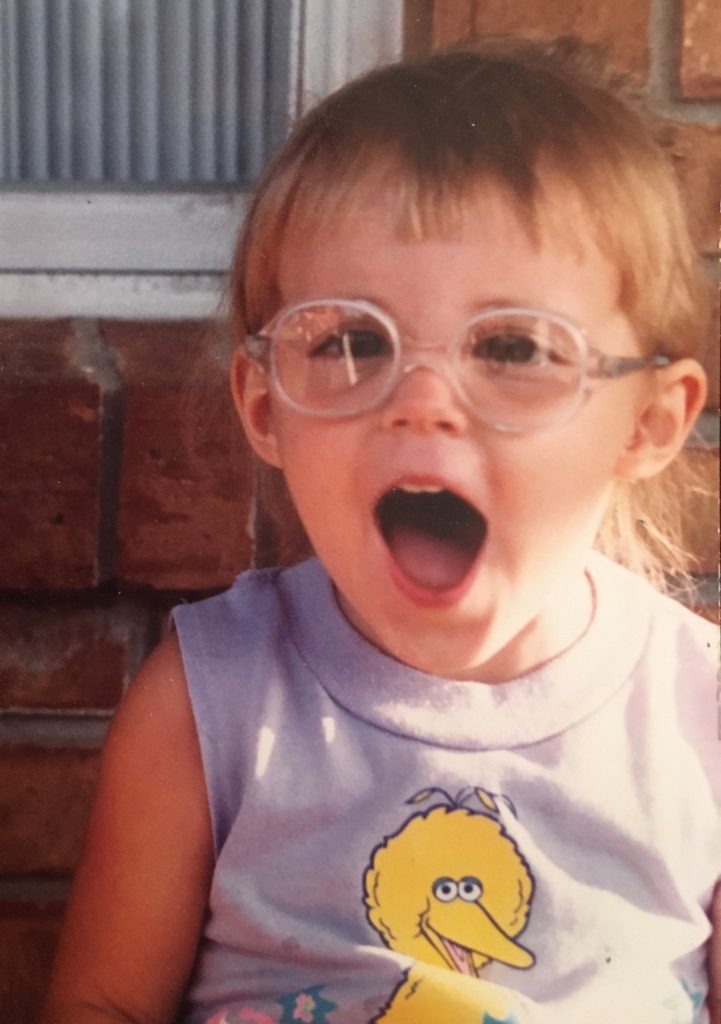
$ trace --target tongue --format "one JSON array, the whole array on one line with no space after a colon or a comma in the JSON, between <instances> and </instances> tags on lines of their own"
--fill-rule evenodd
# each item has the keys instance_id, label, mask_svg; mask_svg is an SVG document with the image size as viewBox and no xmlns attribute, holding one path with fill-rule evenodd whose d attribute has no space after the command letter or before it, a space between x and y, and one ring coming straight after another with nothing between
<instances>
[{"instance_id":1,"label":"tongue","mask_svg":"<svg viewBox=\"0 0 721 1024\"><path fill-rule=\"evenodd\" d=\"M462 974L478 976L472 960L470 951L463 947L456 944L450 940L443 938L442 940L457 970Z\"/></svg>"},{"instance_id":2,"label":"tongue","mask_svg":"<svg viewBox=\"0 0 721 1024\"><path fill-rule=\"evenodd\" d=\"M450 589L460 583L469 568L472 557L467 547L458 540L438 537L410 525L396 525L387 538L388 545L398 566L415 584L434 590Z\"/></svg>"}]
</instances>

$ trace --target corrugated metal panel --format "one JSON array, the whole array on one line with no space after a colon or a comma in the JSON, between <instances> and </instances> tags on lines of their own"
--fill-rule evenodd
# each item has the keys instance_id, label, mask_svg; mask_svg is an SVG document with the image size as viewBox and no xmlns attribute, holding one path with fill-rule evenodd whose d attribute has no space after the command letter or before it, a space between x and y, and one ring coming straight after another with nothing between
<instances>
[{"instance_id":1,"label":"corrugated metal panel","mask_svg":"<svg viewBox=\"0 0 721 1024\"><path fill-rule=\"evenodd\" d=\"M284 130L289 111L290 31L296 0L0 0L0 180L32 184L45 182L197 184L218 184L253 181L274 142Z\"/></svg>"},{"instance_id":2,"label":"corrugated metal panel","mask_svg":"<svg viewBox=\"0 0 721 1024\"><path fill-rule=\"evenodd\" d=\"M402 47L403 15L403 0L300 0L301 9L298 29L299 73L297 80L297 110L304 111L352 77L374 66L398 58Z\"/></svg>"}]
</instances>

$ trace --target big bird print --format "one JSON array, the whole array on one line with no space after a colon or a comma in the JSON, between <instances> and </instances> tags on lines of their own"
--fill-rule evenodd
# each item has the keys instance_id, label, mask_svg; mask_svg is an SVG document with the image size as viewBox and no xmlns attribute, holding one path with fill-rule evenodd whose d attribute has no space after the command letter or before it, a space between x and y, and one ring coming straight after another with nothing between
<instances>
[{"instance_id":1,"label":"big bird print","mask_svg":"<svg viewBox=\"0 0 721 1024\"><path fill-rule=\"evenodd\" d=\"M528 920L535 885L528 864L500 821L500 802L511 803L478 787L459 793L455 799L438 788L424 789L407 802L416 805L440 795L443 801L410 816L396 833L384 839L374 851L364 877L364 900L369 921L390 949L414 958L413 965L372 1024L429 1024L452 1019L455 1024L521 1024L524 1016L521 1005L512 999L507 989L483 980L478 973L492 960L521 970L533 967L534 954L517 940ZM473 810L466 805L471 798L476 798L481 810Z\"/></svg>"}]
</instances>

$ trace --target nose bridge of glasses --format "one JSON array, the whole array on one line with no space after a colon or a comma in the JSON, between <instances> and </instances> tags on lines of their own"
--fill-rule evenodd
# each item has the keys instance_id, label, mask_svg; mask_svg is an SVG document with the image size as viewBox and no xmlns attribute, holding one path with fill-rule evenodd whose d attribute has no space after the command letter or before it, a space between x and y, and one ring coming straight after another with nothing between
<instances>
[{"instance_id":1,"label":"nose bridge of glasses","mask_svg":"<svg viewBox=\"0 0 721 1024\"><path fill-rule=\"evenodd\" d=\"M402 386L402 382L410 378L418 371L430 372L433 378L441 382L442 387L448 391L448 398L452 395L457 399L463 390L463 386L451 361L450 354L445 346L427 346L413 346L410 350L406 348L402 351L395 373L393 391ZM433 392L437 391L436 385Z\"/></svg>"},{"instance_id":2,"label":"nose bridge of glasses","mask_svg":"<svg viewBox=\"0 0 721 1024\"><path fill-rule=\"evenodd\" d=\"M384 422L394 426L401 425L425 432L437 428L456 433L462 432L465 426L469 399L449 360L449 354L443 345L424 346L413 346L412 350L405 349L401 354L393 376L388 380L384 403Z\"/></svg>"},{"instance_id":3,"label":"nose bridge of glasses","mask_svg":"<svg viewBox=\"0 0 721 1024\"><path fill-rule=\"evenodd\" d=\"M404 342L400 347L399 362L399 370L402 375L408 374L417 369L425 368L433 371L442 376L446 376L451 362L451 353L447 345L440 343L425 344Z\"/></svg>"}]
</instances>

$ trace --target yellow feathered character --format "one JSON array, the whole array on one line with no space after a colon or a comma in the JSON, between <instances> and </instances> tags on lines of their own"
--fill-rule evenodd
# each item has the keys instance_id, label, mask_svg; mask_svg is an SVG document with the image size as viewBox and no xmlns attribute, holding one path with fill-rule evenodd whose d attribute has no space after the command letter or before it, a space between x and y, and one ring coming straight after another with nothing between
<instances>
[{"instance_id":1,"label":"yellow feathered character","mask_svg":"<svg viewBox=\"0 0 721 1024\"><path fill-rule=\"evenodd\" d=\"M518 1004L511 1005L508 991L479 978L479 970L492 959L516 968L530 968L536 960L531 952L515 940L527 923L534 886L526 861L498 819L498 802L492 794L477 788L453 801L443 790L425 789L408 802L418 803L439 792L449 801L410 817L397 833L385 839L375 850L364 878L364 898L369 920L389 948L414 958L415 962L375 1021L387 1024L430 1024L452 1020L454 1024L520 1024ZM462 803L475 793L484 810L473 812Z\"/></svg>"}]
</instances>

